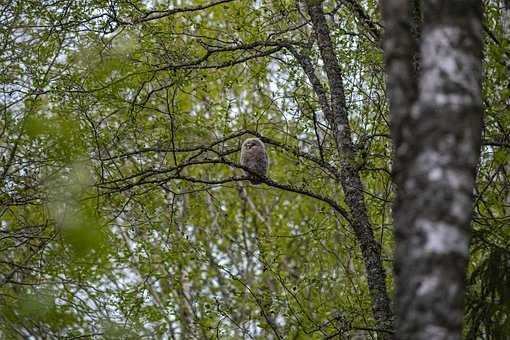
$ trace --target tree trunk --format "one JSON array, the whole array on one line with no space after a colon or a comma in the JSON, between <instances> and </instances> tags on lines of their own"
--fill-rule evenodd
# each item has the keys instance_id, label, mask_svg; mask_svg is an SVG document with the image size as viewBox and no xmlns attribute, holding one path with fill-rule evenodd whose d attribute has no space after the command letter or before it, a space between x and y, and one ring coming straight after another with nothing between
<instances>
[{"instance_id":1,"label":"tree trunk","mask_svg":"<svg viewBox=\"0 0 510 340\"><path fill-rule=\"evenodd\" d=\"M503 9L502 7L501 26L502 24L503 37L507 44L510 43L510 0L505 0ZM504 63L505 62L506 69L508 76L507 87L510 91L510 51L506 51ZM510 216L510 186L508 186L507 191L507 195L505 201L505 216ZM510 175L510 158L505 165L505 173ZM506 100L506 110L510 110L510 96Z\"/></svg>"},{"instance_id":2,"label":"tree trunk","mask_svg":"<svg viewBox=\"0 0 510 340\"><path fill-rule=\"evenodd\" d=\"M381 258L381 248L374 236L372 226L369 220L363 194L363 185L355 161L355 154L351 137L341 69L336 56L323 10L321 1L310 0L306 3L318 44L321 57L324 63L324 68L330 85L331 97L329 102L324 97L324 92L318 80L315 76L311 64L301 60L301 64L310 79L319 98L324 113L333 133L341 161L341 170L340 181L351 216L351 225L353 229L361 250L366 271L369 290L371 295L373 315L379 329L387 331L379 334L380 339L388 339L393 328L392 323L393 318L390 301L387 292L386 281L386 275Z\"/></svg>"},{"instance_id":3,"label":"tree trunk","mask_svg":"<svg viewBox=\"0 0 510 340\"><path fill-rule=\"evenodd\" d=\"M408 0L383 0L381 4L385 26L385 40L384 47L392 121L392 135L395 152L394 170L397 193L394 209L396 247L395 260L397 339L460 339L462 335L464 284L468 255L469 235L476 167L478 161L482 126L481 85L481 2L476 0L454 1L423 0L423 19L420 49L420 72L417 78L413 64L414 42L408 29L413 23Z\"/></svg>"}]
</instances>

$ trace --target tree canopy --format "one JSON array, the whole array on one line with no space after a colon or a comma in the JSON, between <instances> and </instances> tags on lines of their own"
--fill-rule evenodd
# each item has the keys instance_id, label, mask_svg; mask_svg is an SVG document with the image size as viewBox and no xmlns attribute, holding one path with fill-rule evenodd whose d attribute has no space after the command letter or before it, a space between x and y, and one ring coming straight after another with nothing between
<instances>
[{"instance_id":1,"label":"tree canopy","mask_svg":"<svg viewBox=\"0 0 510 340\"><path fill-rule=\"evenodd\" d=\"M8 0L0 6L0 274L0 334L6 338L67 338L276 339L391 338L393 331L395 223L392 213L396 190L388 81L383 40L385 28L377 1L263 1L233 0L186 1L90 0ZM510 3L502 0L483 1L483 124L481 154L477 167L473 212L462 211L472 217L466 292L464 335L470 339L504 339L510 332ZM263 140L269 155L269 173L258 186L250 185L239 161L241 143L250 136ZM416 40L426 33L408 28ZM418 22L428 18L417 11Z\"/></svg>"}]
</instances>

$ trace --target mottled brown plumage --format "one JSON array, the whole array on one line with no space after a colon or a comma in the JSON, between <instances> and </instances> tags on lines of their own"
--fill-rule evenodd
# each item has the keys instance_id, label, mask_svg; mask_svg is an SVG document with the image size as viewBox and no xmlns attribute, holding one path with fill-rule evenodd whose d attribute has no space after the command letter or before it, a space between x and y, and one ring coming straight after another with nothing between
<instances>
[{"instance_id":1,"label":"mottled brown plumage","mask_svg":"<svg viewBox=\"0 0 510 340\"><path fill-rule=\"evenodd\" d=\"M268 157L263 143L260 139L256 138L249 138L243 142L241 149L241 159L240 161L241 165L247 168L253 172L262 176L266 176L267 172L268 164ZM251 183L256 185L262 183L260 179L256 178L254 175L249 173L245 171L246 175L248 176Z\"/></svg>"}]
</instances>

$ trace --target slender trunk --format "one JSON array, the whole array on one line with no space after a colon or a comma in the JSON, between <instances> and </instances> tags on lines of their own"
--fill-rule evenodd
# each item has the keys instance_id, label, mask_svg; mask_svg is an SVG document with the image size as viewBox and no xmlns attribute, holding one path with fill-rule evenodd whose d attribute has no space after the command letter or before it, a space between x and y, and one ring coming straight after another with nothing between
<instances>
[{"instance_id":1,"label":"slender trunk","mask_svg":"<svg viewBox=\"0 0 510 340\"><path fill-rule=\"evenodd\" d=\"M344 193L346 202L350 210L352 227L354 231L362 253L366 271L369 290L371 295L373 315L379 329L391 331L393 318L386 285L386 274L382 264L381 255L381 248L374 236L372 226L369 220L363 194L363 185L355 161L355 154L351 137L341 69L336 56L323 10L321 1L312 1L307 1L308 11L315 31L321 57L324 63L324 68L329 82L331 94L330 106L324 98L324 93L309 64L301 63L311 82L316 84L315 89L319 98L327 120L333 132L339 155L341 159L341 171L340 180ZM380 338L390 338L389 333L381 332Z\"/></svg>"},{"instance_id":2,"label":"slender trunk","mask_svg":"<svg viewBox=\"0 0 510 340\"><path fill-rule=\"evenodd\" d=\"M505 0L504 5L502 9L501 24L502 25L503 37L507 44L510 43L510 0ZM510 91L510 50L504 55L506 60L504 60L508 76L507 87ZM510 216L510 184L507 187L507 195L505 199L505 216ZM510 175L510 159L505 165L505 174ZM505 104L506 110L510 110L510 97L507 97Z\"/></svg>"},{"instance_id":3,"label":"slender trunk","mask_svg":"<svg viewBox=\"0 0 510 340\"><path fill-rule=\"evenodd\" d=\"M423 23L421 31L420 72L418 79L413 76L413 38L407 29L412 21L408 2L401 0L383 0L382 6L385 29L385 41L384 46L392 120L392 134L395 151L394 167L397 196L394 207L396 246L395 262L397 339L460 339L462 335L464 284L468 256L469 230L476 165L478 161L481 135L481 2L476 0L454 1L423 1Z\"/></svg>"}]
</instances>

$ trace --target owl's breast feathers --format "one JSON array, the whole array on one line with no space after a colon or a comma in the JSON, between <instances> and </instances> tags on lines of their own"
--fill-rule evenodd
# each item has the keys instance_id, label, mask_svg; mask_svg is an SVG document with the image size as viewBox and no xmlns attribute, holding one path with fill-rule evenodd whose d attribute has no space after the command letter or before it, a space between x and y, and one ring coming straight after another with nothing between
<instances>
[{"instance_id":1,"label":"owl's breast feathers","mask_svg":"<svg viewBox=\"0 0 510 340\"><path fill-rule=\"evenodd\" d=\"M255 176L258 175L262 176L266 176L268 164L268 158L263 144L259 140L259 143L254 145L252 141L248 140L243 145L241 157L241 165L245 166L250 172L246 171L246 173L248 178L252 184L259 184L263 182ZM251 145L247 144L251 141Z\"/></svg>"},{"instance_id":2,"label":"owl's breast feathers","mask_svg":"<svg viewBox=\"0 0 510 340\"><path fill-rule=\"evenodd\" d=\"M260 147L256 147L258 148L253 148L253 149L249 151L250 155L250 158L256 161L263 162L267 160L267 156L265 152L265 150Z\"/></svg>"}]
</instances>

